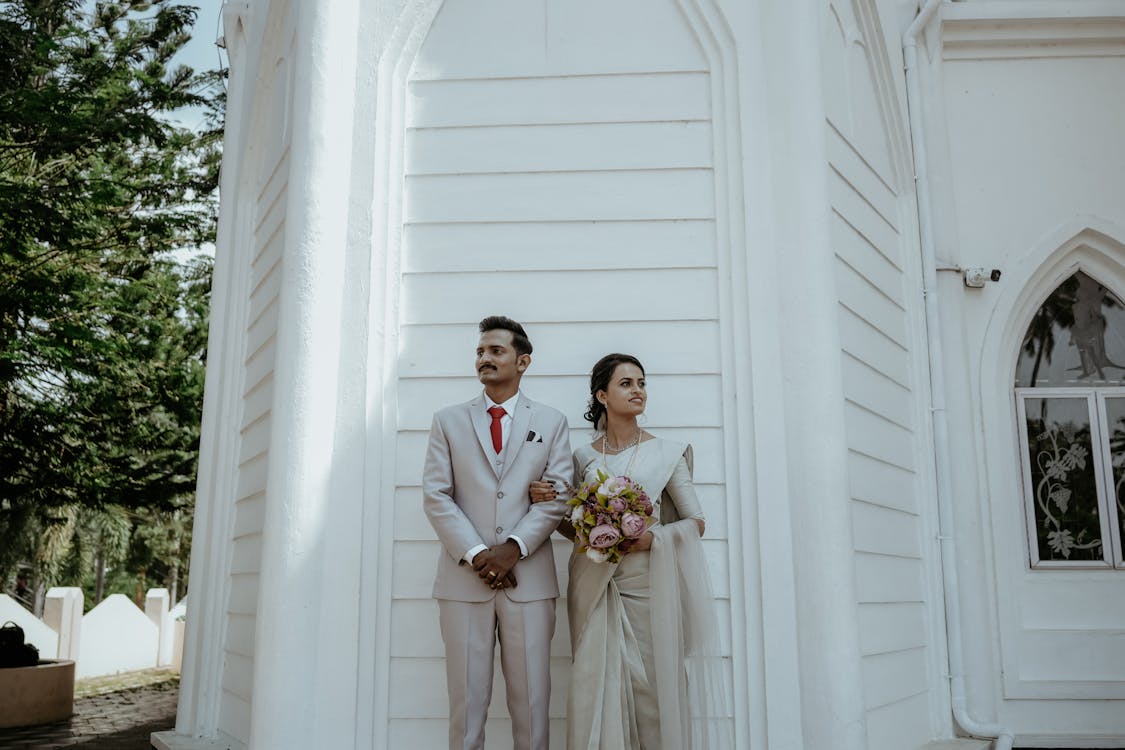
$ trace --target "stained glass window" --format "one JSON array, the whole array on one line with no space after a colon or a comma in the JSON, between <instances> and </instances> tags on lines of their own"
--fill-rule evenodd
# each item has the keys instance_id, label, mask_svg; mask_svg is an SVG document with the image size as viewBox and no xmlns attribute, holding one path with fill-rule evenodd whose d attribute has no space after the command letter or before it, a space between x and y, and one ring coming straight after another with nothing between
<instances>
[{"instance_id":1,"label":"stained glass window","mask_svg":"<svg viewBox=\"0 0 1125 750\"><path fill-rule=\"evenodd\" d=\"M1125 305L1101 284L1083 272L1077 272L1061 284L1040 307L1026 332L1016 371L1016 387L1062 387L1125 386Z\"/></svg>"},{"instance_id":2,"label":"stained glass window","mask_svg":"<svg viewBox=\"0 0 1125 750\"><path fill-rule=\"evenodd\" d=\"M1077 272L1061 284L1039 308L1025 335L1017 363L1015 382L1030 556L1033 567L1125 567L1121 541L1125 534L1125 303L1085 272Z\"/></svg>"}]
</instances>

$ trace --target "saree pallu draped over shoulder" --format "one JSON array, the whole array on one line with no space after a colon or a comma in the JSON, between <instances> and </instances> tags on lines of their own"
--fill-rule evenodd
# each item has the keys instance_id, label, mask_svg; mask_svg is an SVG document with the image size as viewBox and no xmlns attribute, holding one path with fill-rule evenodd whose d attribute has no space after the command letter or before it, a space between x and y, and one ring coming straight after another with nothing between
<instances>
[{"instance_id":1,"label":"saree pallu draped over shoulder","mask_svg":"<svg viewBox=\"0 0 1125 750\"><path fill-rule=\"evenodd\" d=\"M654 498L659 498L652 551L626 554L619 563L596 563L575 550L569 561L568 609L573 660L568 706L568 750L725 750L734 746L727 672L721 656L710 579L695 518L702 518L702 509L691 485L691 446L660 439L642 443L631 476ZM601 455L586 445L574 453L578 481L589 481L601 467L613 475L624 468L629 457L608 456L603 467Z\"/></svg>"}]
</instances>

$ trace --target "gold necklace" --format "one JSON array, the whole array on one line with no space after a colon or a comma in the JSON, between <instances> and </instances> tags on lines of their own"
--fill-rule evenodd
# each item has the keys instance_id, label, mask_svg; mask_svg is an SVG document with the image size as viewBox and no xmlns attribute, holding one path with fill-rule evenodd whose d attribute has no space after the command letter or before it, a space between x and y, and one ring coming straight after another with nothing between
<instances>
[{"instance_id":1,"label":"gold necklace","mask_svg":"<svg viewBox=\"0 0 1125 750\"><path fill-rule=\"evenodd\" d=\"M633 441L626 445L621 447L616 447L608 444L608 438L607 433L603 433L602 441L603 447L603 453L608 449L616 454L633 447L639 443L641 432L639 426L637 432L634 437Z\"/></svg>"},{"instance_id":2,"label":"gold necklace","mask_svg":"<svg viewBox=\"0 0 1125 750\"><path fill-rule=\"evenodd\" d=\"M629 477L633 466L639 452L640 439L642 431L639 425L633 444L620 449L620 451L626 450L630 447L633 447L633 451L625 470L622 475ZM608 466L606 450L608 443L606 433L603 433L602 442L602 464L605 469L607 474L611 474Z\"/></svg>"}]
</instances>

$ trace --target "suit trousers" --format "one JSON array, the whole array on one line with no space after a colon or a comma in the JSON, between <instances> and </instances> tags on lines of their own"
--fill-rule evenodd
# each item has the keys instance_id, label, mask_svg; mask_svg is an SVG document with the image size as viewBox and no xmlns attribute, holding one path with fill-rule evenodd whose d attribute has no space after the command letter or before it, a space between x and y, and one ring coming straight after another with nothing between
<instances>
[{"instance_id":1,"label":"suit trousers","mask_svg":"<svg viewBox=\"0 0 1125 750\"><path fill-rule=\"evenodd\" d=\"M450 705L449 750L484 750L485 723L492 690L494 648L498 639L515 750L547 750L549 744L550 646L555 627L555 598L526 602L513 602L505 593L498 593L491 599L480 603L439 599L439 620L446 651L447 680Z\"/></svg>"}]
</instances>

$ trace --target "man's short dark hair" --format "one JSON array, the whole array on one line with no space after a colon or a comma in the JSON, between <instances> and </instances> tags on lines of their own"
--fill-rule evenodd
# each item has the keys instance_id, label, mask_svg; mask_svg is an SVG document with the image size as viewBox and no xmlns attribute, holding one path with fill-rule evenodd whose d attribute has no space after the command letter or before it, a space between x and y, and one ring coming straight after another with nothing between
<instances>
[{"instance_id":1,"label":"man's short dark hair","mask_svg":"<svg viewBox=\"0 0 1125 750\"><path fill-rule=\"evenodd\" d=\"M506 330L512 332L513 345L518 355L531 354L534 349L524 329L521 324L505 316L489 316L480 321L479 330L481 334L494 330Z\"/></svg>"}]
</instances>

